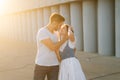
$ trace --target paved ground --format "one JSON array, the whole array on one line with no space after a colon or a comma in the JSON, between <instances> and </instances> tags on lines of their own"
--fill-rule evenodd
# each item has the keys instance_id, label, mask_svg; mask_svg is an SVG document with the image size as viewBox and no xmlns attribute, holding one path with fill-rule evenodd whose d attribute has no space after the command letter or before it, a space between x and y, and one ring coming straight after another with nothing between
<instances>
[{"instance_id":1,"label":"paved ground","mask_svg":"<svg viewBox=\"0 0 120 80\"><path fill-rule=\"evenodd\" d=\"M36 53L36 46L37 45L28 43L12 41L4 40L0 40L0 80L32 80L33 77L34 61ZM80 61L81 64L84 72L87 78L87 80L120 80L120 58L110 57L105 57L97 55L97 53L93 53L77 52L76 55Z\"/></svg>"}]
</instances>

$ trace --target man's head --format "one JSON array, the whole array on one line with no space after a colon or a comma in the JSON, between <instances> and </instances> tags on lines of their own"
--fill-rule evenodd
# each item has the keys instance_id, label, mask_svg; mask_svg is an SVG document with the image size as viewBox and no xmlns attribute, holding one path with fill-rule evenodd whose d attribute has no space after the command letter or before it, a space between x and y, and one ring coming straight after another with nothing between
<instances>
[{"instance_id":1,"label":"man's head","mask_svg":"<svg viewBox=\"0 0 120 80\"><path fill-rule=\"evenodd\" d=\"M57 13L53 13L53 15L52 13L49 19L50 24L51 24L53 29L56 31L60 28L63 23L64 23L65 19L64 17Z\"/></svg>"}]
</instances>

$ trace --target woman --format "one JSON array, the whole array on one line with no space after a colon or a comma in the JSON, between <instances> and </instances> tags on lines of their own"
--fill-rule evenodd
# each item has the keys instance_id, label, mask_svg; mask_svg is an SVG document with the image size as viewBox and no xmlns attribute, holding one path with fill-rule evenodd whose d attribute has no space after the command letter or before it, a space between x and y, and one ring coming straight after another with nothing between
<instances>
[{"instance_id":1,"label":"woman","mask_svg":"<svg viewBox=\"0 0 120 80\"><path fill-rule=\"evenodd\" d=\"M61 27L59 34L60 32L60 38L61 40L63 36L67 34L67 35L69 38L60 48L59 53L57 53L57 56L60 62L62 62L60 64L59 79L57 80L86 80L85 76L82 70L81 66L79 62L75 57L75 53L74 55L75 51L75 42L74 33L72 29L72 28L65 24ZM60 60L61 58L61 61Z\"/></svg>"}]
</instances>

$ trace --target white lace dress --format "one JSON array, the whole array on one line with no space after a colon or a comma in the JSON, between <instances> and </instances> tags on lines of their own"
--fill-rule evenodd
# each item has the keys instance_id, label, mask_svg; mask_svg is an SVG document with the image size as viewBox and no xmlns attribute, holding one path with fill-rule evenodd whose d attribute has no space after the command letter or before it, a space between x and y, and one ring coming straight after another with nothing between
<instances>
[{"instance_id":1,"label":"white lace dress","mask_svg":"<svg viewBox=\"0 0 120 80\"><path fill-rule=\"evenodd\" d=\"M77 61L79 60L72 56L74 55L74 54L72 50L75 50L73 49L75 46L75 44L70 42L71 41L69 41L65 43L61 46L60 50L60 54L62 54L61 58L62 56L62 60L60 65L59 78L58 80L86 80L85 76L81 67L81 65L79 61ZM70 55L66 55L64 54L69 54L70 52Z\"/></svg>"}]
</instances>

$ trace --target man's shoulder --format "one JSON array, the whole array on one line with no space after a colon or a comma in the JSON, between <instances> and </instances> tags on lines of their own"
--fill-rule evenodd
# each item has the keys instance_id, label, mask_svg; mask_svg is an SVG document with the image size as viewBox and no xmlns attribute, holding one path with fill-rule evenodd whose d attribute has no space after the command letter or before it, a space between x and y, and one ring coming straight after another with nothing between
<instances>
[{"instance_id":1,"label":"man's shoulder","mask_svg":"<svg viewBox=\"0 0 120 80\"><path fill-rule=\"evenodd\" d=\"M38 30L39 33L44 32L46 32L46 27L43 27Z\"/></svg>"},{"instance_id":2,"label":"man's shoulder","mask_svg":"<svg viewBox=\"0 0 120 80\"><path fill-rule=\"evenodd\" d=\"M46 27L43 27L39 29L39 31L43 31L46 30Z\"/></svg>"}]
</instances>

